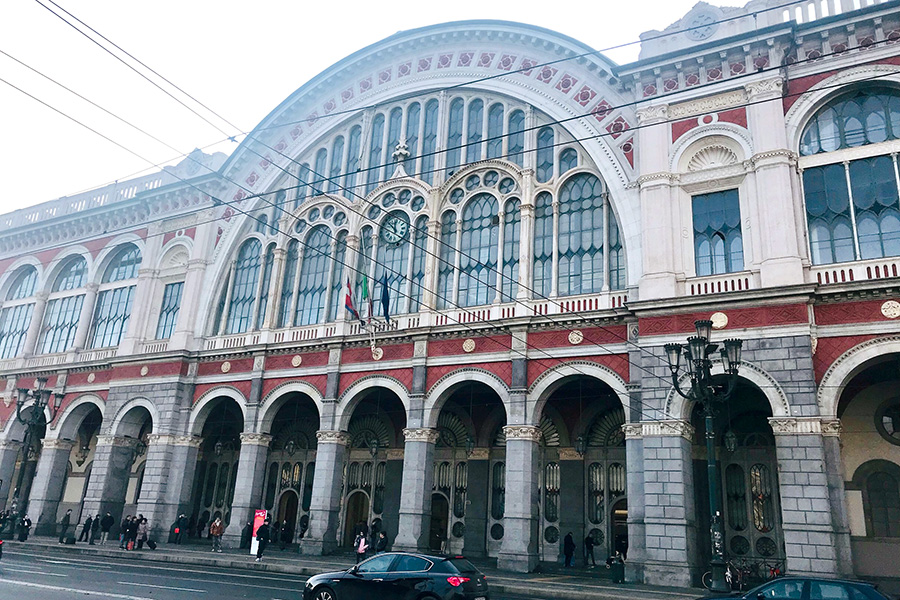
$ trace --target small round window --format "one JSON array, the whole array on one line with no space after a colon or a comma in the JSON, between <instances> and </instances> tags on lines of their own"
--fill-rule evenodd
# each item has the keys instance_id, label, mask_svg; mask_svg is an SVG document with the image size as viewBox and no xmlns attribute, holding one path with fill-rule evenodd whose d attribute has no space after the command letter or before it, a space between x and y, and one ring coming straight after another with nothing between
<instances>
[{"instance_id":1,"label":"small round window","mask_svg":"<svg viewBox=\"0 0 900 600\"><path fill-rule=\"evenodd\" d=\"M876 412L875 421L876 428L881 435L889 442L896 445L900 445L900 398L894 398L883 403Z\"/></svg>"}]
</instances>

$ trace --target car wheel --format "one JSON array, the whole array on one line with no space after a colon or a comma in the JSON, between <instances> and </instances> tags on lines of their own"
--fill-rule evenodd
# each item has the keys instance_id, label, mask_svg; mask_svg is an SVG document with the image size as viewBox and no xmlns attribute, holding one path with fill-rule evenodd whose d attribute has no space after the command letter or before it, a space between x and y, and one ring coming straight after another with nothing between
<instances>
[{"instance_id":1,"label":"car wheel","mask_svg":"<svg viewBox=\"0 0 900 600\"><path fill-rule=\"evenodd\" d=\"M316 590L314 596L314 600L338 600L333 590L327 587L323 587Z\"/></svg>"}]
</instances>

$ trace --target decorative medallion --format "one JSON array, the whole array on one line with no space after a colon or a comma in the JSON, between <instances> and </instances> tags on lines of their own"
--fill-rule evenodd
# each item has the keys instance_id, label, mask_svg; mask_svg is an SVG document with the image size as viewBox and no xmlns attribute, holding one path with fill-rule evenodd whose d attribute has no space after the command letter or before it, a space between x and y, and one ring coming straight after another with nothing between
<instances>
[{"instance_id":1,"label":"decorative medallion","mask_svg":"<svg viewBox=\"0 0 900 600\"><path fill-rule=\"evenodd\" d=\"M712 328L718 330L723 329L727 326L728 322L728 318L726 314L722 312L716 312L711 315L710 319L712 322Z\"/></svg>"},{"instance_id":2,"label":"decorative medallion","mask_svg":"<svg viewBox=\"0 0 900 600\"><path fill-rule=\"evenodd\" d=\"M221 368L221 372L224 373L228 373L231 369L231 363L228 361L226 361L222 363Z\"/></svg>"},{"instance_id":3,"label":"decorative medallion","mask_svg":"<svg viewBox=\"0 0 900 600\"><path fill-rule=\"evenodd\" d=\"M894 300L890 300L883 303L881 309L882 314L886 317L890 319L895 319L900 317L900 303Z\"/></svg>"},{"instance_id":4,"label":"decorative medallion","mask_svg":"<svg viewBox=\"0 0 900 600\"><path fill-rule=\"evenodd\" d=\"M382 348L378 347L374 347L373 349L372 347L372 358L377 361L382 359L384 354L384 352Z\"/></svg>"},{"instance_id":5,"label":"decorative medallion","mask_svg":"<svg viewBox=\"0 0 900 600\"><path fill-rule=\"evenodd\" d=\"M149 369L146 365L142 367L140 371L140 375L143 377L147 375L149 373Z\"/></svg>"},{"instance_id":6,"label":"decorative medallion","mask_svg":"<svg viewBox=\"0 0 900 600\"><path fill-rule=\"evenodd\" d=\"M299 367L302 363L302 356L300 355L296 355L292 357L291 361L291 365L296 368L297 367Z\"/></svg>"},{"instance_id":7,"label":"decorative medallion","mask_svg":"<svg viewBox=\"0 0 900 600\"><path fill-rule=\"evenodd\" d=\"M475 342L472 338L467 338L463 343L462 348L464 352L469 353L473 352L475 349Z\"/></svg>"},{"instance_id":8,"label":"decorative medallion","mask_svg":"<svg viewBox=\"0 0 900 600\"><path fill-rule=\"evenodd\" d=\"M94 373L90 373L87 377L87 381L88 383L92 383L95 381L96 377Z\"/></svg>"},{"instance_id":9,"label":"decorative medallion","mask_svg":"<svg viewBox=\"0 0 900 600\"><path fill-rule=\"evenodd\" d=\"M584 333L580 330L572 330L568 335L568 339L569 343L573 345L577 345L581 343L584 339Z\"/></svg>"}]
</instances>

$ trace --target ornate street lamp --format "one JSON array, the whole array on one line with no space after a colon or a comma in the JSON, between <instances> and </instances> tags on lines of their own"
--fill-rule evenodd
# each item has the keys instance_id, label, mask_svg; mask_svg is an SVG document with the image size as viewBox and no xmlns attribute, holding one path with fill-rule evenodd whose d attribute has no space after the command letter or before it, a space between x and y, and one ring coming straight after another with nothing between
<instances>
[{"instance_id":1,"label":"ornate street lamp","mask_svg":"<svg viewBox=\"0 0 900 600\"><path fill-rule=\"evenodd\" d=\"M575 450L578 455L583 457L586 451L586 441L583 435L579 435L575 441Z\"/></svg>"},{"instance_id":2,"label":"ornate street lamp","mask_svg":"<svg viewBox=\"0 0 900 600\"><path fill-rule=\"evenodd\" d=\"M475 441L471 436L467 435L465 442L465 450L467 457L471 456L476 446Z\"/></svg>"},{"instance_id":3,"label":"ornate street lamp","mask_svg":"<svg viewBox=\"0 0 900 600\"><path fill-rule=\"evenodd\" d=\"M37 377L34 389L17 388L16 419L25 427L25 433L23 441L23 458L19 471L13 499L13 503L23 513L26 507L27 499L23 500L18 498L24 479L27 463L31 459L30 450L39 427L46 424L41 421L49 404L51 408L51 422L55 419L59 411L64 395L47 389L47 378ZM27 415L23 415L23 409L30 398L33 402L31 409ZM53 398L52 406L50 404L50 398L52 394Z\"/></svg>"},{"instance_id":4,"label":"ornate street lamp","mask_svg":"<svg viewBox=\"0 0 900 600\"><path fill-rule=\"evenodd\" d=\"M711 521L710 525L712 592L731 592L726 579L726 563L724 557L724 538L719 503L719 485L715 451L715 435L714 420L718 405L725 403L734 391L740 366L742 343L741 339L728 339L723 342L723 347L720 351L718 344L711 344L712 320L699 320L695 322L696 335L688 338L686 347L679 344L666 344L665 349L674 387L678 394L701 405L705 419L709 499ZM711 372L712 362L710 358L719 350L726 377L714 377ZM685 360L685 368L690 379L690 389L685 393L678 382L682 355Z\"/></svg>"}]
</instances>

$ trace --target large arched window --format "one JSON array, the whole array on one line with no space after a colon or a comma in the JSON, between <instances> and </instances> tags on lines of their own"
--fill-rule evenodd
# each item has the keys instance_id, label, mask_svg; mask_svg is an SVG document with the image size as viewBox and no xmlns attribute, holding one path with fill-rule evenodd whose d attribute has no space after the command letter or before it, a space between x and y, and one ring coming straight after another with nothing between
<instances>
[{"instance_id":1,"label":"large arched window","mask_svg":"<svg viewBox=\"0 0 900 600\"><path fill-rule=\"evenodd\" d=\"M44 314L38 346L40 353L57 353L66 351L73 346L85 295L81 288L85 285L87 267L85 259L79 256L66 259L53 283Z\"/></svg>"},{"instance_id":2,"label":"large arched window","mask_svg":"<svg viewBox=\"0 0 900 600\"><path fill-rule=\"evenodd\" d=\"M228 315L225 330L226 334L242 333L247 331L251 328L253 311L259 286L259 278L261 262L262 245L259 240L253 238L244 242L240 248L237 260L234 266L231 290L228 305Z\"/></svg>"},{"instance_id":3,"label":"large arched window","mask_svg":"<svg viewBox=\"0 0 900 600\"><path fill-rule=\"evenodd\" d=\"M380 225L374 273L373 300L380 302L382 297L384 280L385 275L389 292L390 302L389 309L391 314L403 313L408 305L406 301L406 286L402 284L406 281L410 245L409 217L402 211L393 211L383 218ZM376 313L381 312L379 308Z\"/></svg>"},{"instance_id":4,"label":"large arched window","mask_svg":"<svg viewBox=\"0 0 900 600\"><path fill-rule=\"evenodd\" d=\"M34 306L34 296L37 279L37 270L31 266L26 266L17 270L13 277L0 314L0 359L14 358L21 353L33 314Z\"/></svg>"},{"instance_id":5,"label":"large arched window","mask_svg":"<svg viewBox=\"0 0 900 600\"><path fill-rule=\"evenodd\" d=\"M288 245L285 262L279 310L277 322L277 326L281 328L289 326L296 277L297 266L299 260L300 248L299 240L292 239Z\"/></svg>"},{"instance_id":6,"label":"large arched window","mask_svg":"<svg viewBox=\"0 0 900 600\"><path fill-rule=\"evenodd\" d=\"M419 135L421 111L420 104L416 102L411 104L407 109L407 119L405 140L409 154L405 162L405 170L410 174L416 174L416 165Z\"/></svg>"},{"instance_id":7,"label":"large arched window","mask_svg":"<svg viewBox=\"0 0 900 600\"><path fill-rule=\"evenodd\" d=\"M306 240L299 280L297 304L294 321L294 325L309 325L321 322L325 305L330 259L330 246L331 238L328 228L322 224L312 228Z\"/></svg>"},{"instance_id":8,"label":"large arched window","mask_svg":"<svg viewBox=\"0 0 900 600\"><path fill-rule=\"evenodd\" d=\"M461 162L461 149L463 132L464 102L463 98L455 98L450 105L448 124L446 161L447 159L447 175L448 177L457 170Z\"/></svg>"},{"instance_id":9,"label":"large arched window","mask_svg":"<svg viewBox=\"0 0 900 600\"><path fill-rule=\"evenodd\" d=\"M866 478L866 493L868 508L868 514L872 537L900 537L900 486L897 479L893 474L886 471L876 471Z\"/></svg>"},{"instance_id":10,"label":"large arched window","mask_svg":"<svg viewBox=\"0 0 900 600\"><path fill-rule=\"evenodd\" d=\"M456 213L452 211L446 211L441 218L440 245L438 256L438 277L436 295L436 308L443 309L448 307L452 304L453 278L456 256Z\"/></svg>"},{"instance_id":11,"label":"large arched window","mask_svg":"<svg viewBox=\"0 0 900 600\"><path fill-rule=\"evenodd\" d=\"M481 160L481 144L483 135L484 102L478 98L470 102L468 108L467 133L466 162L471 163Z\"/></svg>"},{"instance_id":12,"label":"large arched window","mask_svg":"<svg viewBox=\"0 0 900 600\"><path fill-rule=\"evenodd\" d=\"M328 321L336 321L340 308L343 305L341 292L344 284L342 277L346 257L347 241L347 231L341 231L336 238L334 258L332 262L331 285L330 298L328 316Z\"/></svg>"},{"instance_id":13,"label":"large arched window","mask_svg":"<svg viewBox=\"0 0 900 600\"><path fill-rule=\"evenodd\" d=\"M520 202L514 198L506 202L503 217L503 262L501 287L502 291L501 302L511 302L515 300L518 292L519 264L520 236L520 225L521 219Z\"/></svg>"},{"instance_id":14,"label":"large arched window","mask_svg":"<svg viewBox=\"0 0 900 600\"><path fill-rule=\"evenodd\" d=\"M270 244L267 248L264 259L262 279L260 283L259 294L259 302L256 311L256 320L255 329L260 329L262 328L268 306L270 282L274 263L274 254L275 244Z\"/></svg>"},{"instance_id":15,"label":"large arched window","mask_svg":"<svg viewBox=\"0 0 900 600\"><path fill-rule=\"evenodd\" d=\"M497 277L499 223L497 199L489 193L478 193L464 207L461 228L461 243L459 283L457 305L464 307L483 305L493 302L496 293Z\"/></svg>"},{"instance_id":16,"label":"large arched window","mask_svg":"<svg viewBox=\"0 0 900 600\"><path fill-rule=\"evenodd\" d=\"M133 244L128 244L118 250L104 272L94 312L90 341L90 348L100 348L117 346L125 333L130 316L138 269L141 261L141 251Z\"/></svg>"},{"instance_id":17,"label":"large arched window","mask_svg":"<svg viewBox=\"0 0 900 600\"><path fill-rule=\"evenodd\" d=\"M435 159L435 155L437 143L439 112L439 102L434 99L426 103L425 110L423 144L420 178L427 183L432 183L434 175Z\"/></svg>"},{"instance_id":18,"label":"large arched window","mask_svg":"<svg viewBox=\"0 0 900 600\"><path fill-rule=\"evenodd\" d=\"M381 172L381 166L383 151L383 144L385 124L385 118L383 114L377 114L373 120L371 132L366 193L370 193L378 185Z\"/></svg>"},{"instance_id":19,"label":"large arched window","mask_svg":"<svg viewBox=\"0 0 900 600\"><path fill-rule=\"evenodd\" d=\"M409 301L410 303L409 312L419 312L423 296L425 269L425 260L427 245L427 217L423 216L416 221L414 230L411 235L413 240L413 246L412 250Z\"/></svg>"},{"instance_id":20,"label":"large arched window","mask_svg":"<svg viewBox=\"0 0 900 600\"><path fill-rule=\"evenodd\" d=\"M900 255L900 201L897 158L881 142L900 138L900 91L883 87L870 87L840 96L819 110L802 133L800 152L805 158L801 159L812 262L816 265L880 258ZM840 151L856 147L852 157ZM829 156L815 156L833 151L834 160Z\"/></svg>"}]
</instances>

